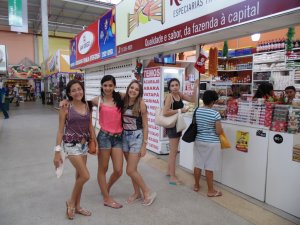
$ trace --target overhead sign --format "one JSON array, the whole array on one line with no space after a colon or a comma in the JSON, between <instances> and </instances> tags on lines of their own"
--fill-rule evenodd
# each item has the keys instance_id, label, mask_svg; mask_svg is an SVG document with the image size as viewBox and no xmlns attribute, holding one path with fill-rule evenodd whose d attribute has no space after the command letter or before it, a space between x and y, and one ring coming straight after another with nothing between
<instances>
[{"instance_id":1,"label":"overhead sign","mask_svg":"<svg viewBox=\"0 0 300 225\"><path fill-rule=\"evenodd\" d=\"M115 13L115 9L112 9L107 13L103 16L101 18L99 21L99 36L100 56L102 60L104 59L111 58L116 56L116 32Z\"/></svg>"},{"instance_id":2,"label":"overhead sign","mask_svg":"<svg viewBox=\"0 0 300 225\"><path fill-rule=\"evenodd\" d=\"M289 0L282 3L282 0L233 0L229 1L217 0L171 0L165 1L161 0L141 1L127 0L120 3L116 6L117 18L116 17L118 31L117 42L117 54L120 55L171 42L203 34L211 31L233 26L244 23L248 23L257 19L291 10L300 10L300 0Z\"/></svg>"},{"instance_id":3,"label":"overhead sign","mask_svg":"<svg viewBox=\"0 0 300 225\"><path fill-rule=\"evenodd\" d=\"M98 35L98 20L97 20L83 31L76 36L75 38L70 41L70 51L71 49L70 58L70 67L73 69L82 67L99 62L100 62L100 53L99 42L97 41Z\"/></svg>"},{"instance_id":4,"label":"overhead sign","mask_svg":"<svg viewBox=\"0 0 300 225\"><path fill-rule=\"evenodd\" d=\"M6 74L7 72L7 61L6 46L4 45L0 45L0 74Z\"/></svg>"},{"instance_id":5,"label":"overhead sign","mask_svg":"<svg viewBox=\"0 0 300 225\"><path fill-rule=\"evenodd\" d=\"M22 0L8 0L8 13L9 25L12 26L19 26L21 27L23 23L22 14Z\"/></svg>"},{"instance_id":6,"label":"overhead sign","mask_svg":"<svg viewBox=\"0 0 300 225\"><path fill-rule=\"evenodd\" d=\"M11 31L19 32L28 33L28 7L27 0L22 0L22 26L11 26Z\"/></svg>"}]
</instances>

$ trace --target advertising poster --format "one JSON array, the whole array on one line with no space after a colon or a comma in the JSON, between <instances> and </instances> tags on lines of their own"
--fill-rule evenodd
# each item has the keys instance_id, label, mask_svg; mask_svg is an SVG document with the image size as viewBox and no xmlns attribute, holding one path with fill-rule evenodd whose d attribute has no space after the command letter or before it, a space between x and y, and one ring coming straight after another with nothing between
<instances>
[{"instance_id":1,"label":"advertising poster","mask_svg":"<svg viewBox=\"0 0 300 225\"><path fill-rule=\"evenodd\" d=\"M300 145L295 145L293 148L293 153L292 160L296 162L300 163Z\"/></svg>"},{"instance_id":2,"label":"advertising poster","mask_svg":"<svg viewBox=\"0 0 300 225\"><path fill-rule=\"evenodd\" d=\"M247 152L248 152L249 135L249 132L237 131L236 134L236 148L238 151Z\"/></svg>"},{"instance_id":3,"label":"advertising poster","mask_svg":"<svg viewBox=\"0 0 300 225\"><path fill-rule=\"evenodd\" d=\"M110 58L116 56L116 32L115 13L115 9L113 9L103 16L101 18L99 21L99 36L100 56L101 59L105 59Z\"/></svg>"},{"instance_id":4,"label":"advertising poster","mask_svg":"<svg viewBox=\"0 0 300 225\"><path fill-rule=\"evenodd\" d=\"M159 152L160 150L159 139L159 131L160 127L155 124L155 110L160 107L160 98L161 100L160 91L160 67L156 67L154 68L148 68L144 69L143 92L144 92L143 97L144 100L147 106L148 114L148 140L147 149L152 150L150 151Z\"/></svg>"},{"instance_id":5,"label":"advertising poster","mask_svg":"<svg viewBox=\"0 0 300 225\"><path fill-rule=\"evenodd\" d=\"M76 64L76 38L75 38L71 40L70 43L70 68L73 69L75 68Z\"/></svg>"}]
</instances>

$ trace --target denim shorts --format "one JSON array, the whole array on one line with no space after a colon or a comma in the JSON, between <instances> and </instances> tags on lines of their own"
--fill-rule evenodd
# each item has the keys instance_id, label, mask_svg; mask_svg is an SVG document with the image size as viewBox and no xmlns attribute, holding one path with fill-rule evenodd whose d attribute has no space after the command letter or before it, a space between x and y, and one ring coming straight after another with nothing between
<instances>
[{"instance_id":1,"label":"denim shorts","mask_svg":"<svg viewBox=\"0 0 300 225\"><path fill-rule=\"evenodd\" d=\"M67 156L72 155L87 155L88 148L88 144L87 142L83 144L79 143L63 143L63 147L64 151L65 152Z\"/></svg>"},{"instance_id":2,"label":"denim shorts","mask_svg":"<svg viewBox=\"0 0 300 225\"><path fill-rule=\"evenodd\" d=\"M117 148L121 149L122 147L122 134L115 134L117 135L110 134L104 131L100 130L97 137L98 145L100 149L108 149Z\"/></svg>"},{"instance_id":3,"label":"denim shorts","mask_svg":"<svg viewBox=\"0 0 300 225\"><path fill-rule=\"evenodd\" d=\"M166 128L166 131L168 138L180 138L182 134L182 132L177 132L176 127L176 126L172 128Z\"/></svg>"},{"instance_id":4,"label":"denim shorts","mask_svg":"<svg viewBox=\"0 0 300 225\"><path fill-rule=\"evenodd\" d=\"M143 143L143 131L140 129L141 130L129 131L124 130L123 133L123 152L130 153L139 153Z\"/></svg>"}]
</instances>

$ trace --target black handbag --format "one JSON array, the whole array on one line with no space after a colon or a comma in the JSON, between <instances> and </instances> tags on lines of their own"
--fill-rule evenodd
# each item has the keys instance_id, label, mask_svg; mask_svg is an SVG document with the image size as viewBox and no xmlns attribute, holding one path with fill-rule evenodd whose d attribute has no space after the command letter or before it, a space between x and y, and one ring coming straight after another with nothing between
<instances>
[{"instance_id":1,"label":"black handbag","mask_svg":"<svg viewBox=\"0 0 300 225\"><path fill-rule=\"evenodd\" d=\"M185 132L182 137L182 140L188 143L194 142L196 138L197 132L196 115L196 110L199 108L197 107L194 112L192 122Z\"/></svg>"}]
</instances>

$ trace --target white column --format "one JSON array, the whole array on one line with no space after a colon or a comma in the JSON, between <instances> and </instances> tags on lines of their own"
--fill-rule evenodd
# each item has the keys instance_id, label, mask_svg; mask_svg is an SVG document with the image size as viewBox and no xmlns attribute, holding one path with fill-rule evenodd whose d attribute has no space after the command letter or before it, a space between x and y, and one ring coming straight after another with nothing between
<instances>
[{"instance_id":1,"label":"white column","mask_svg":"<svg viewBox=\"0 0 300 225\"><path fill-rule=\"evenodd\" d=\"M41 0L41 9L42 27L42 33L43 51L43 61L45 61L49 56L48 36L48 13L47 4L47 0Z\"/></svg>"}]
</instances>

